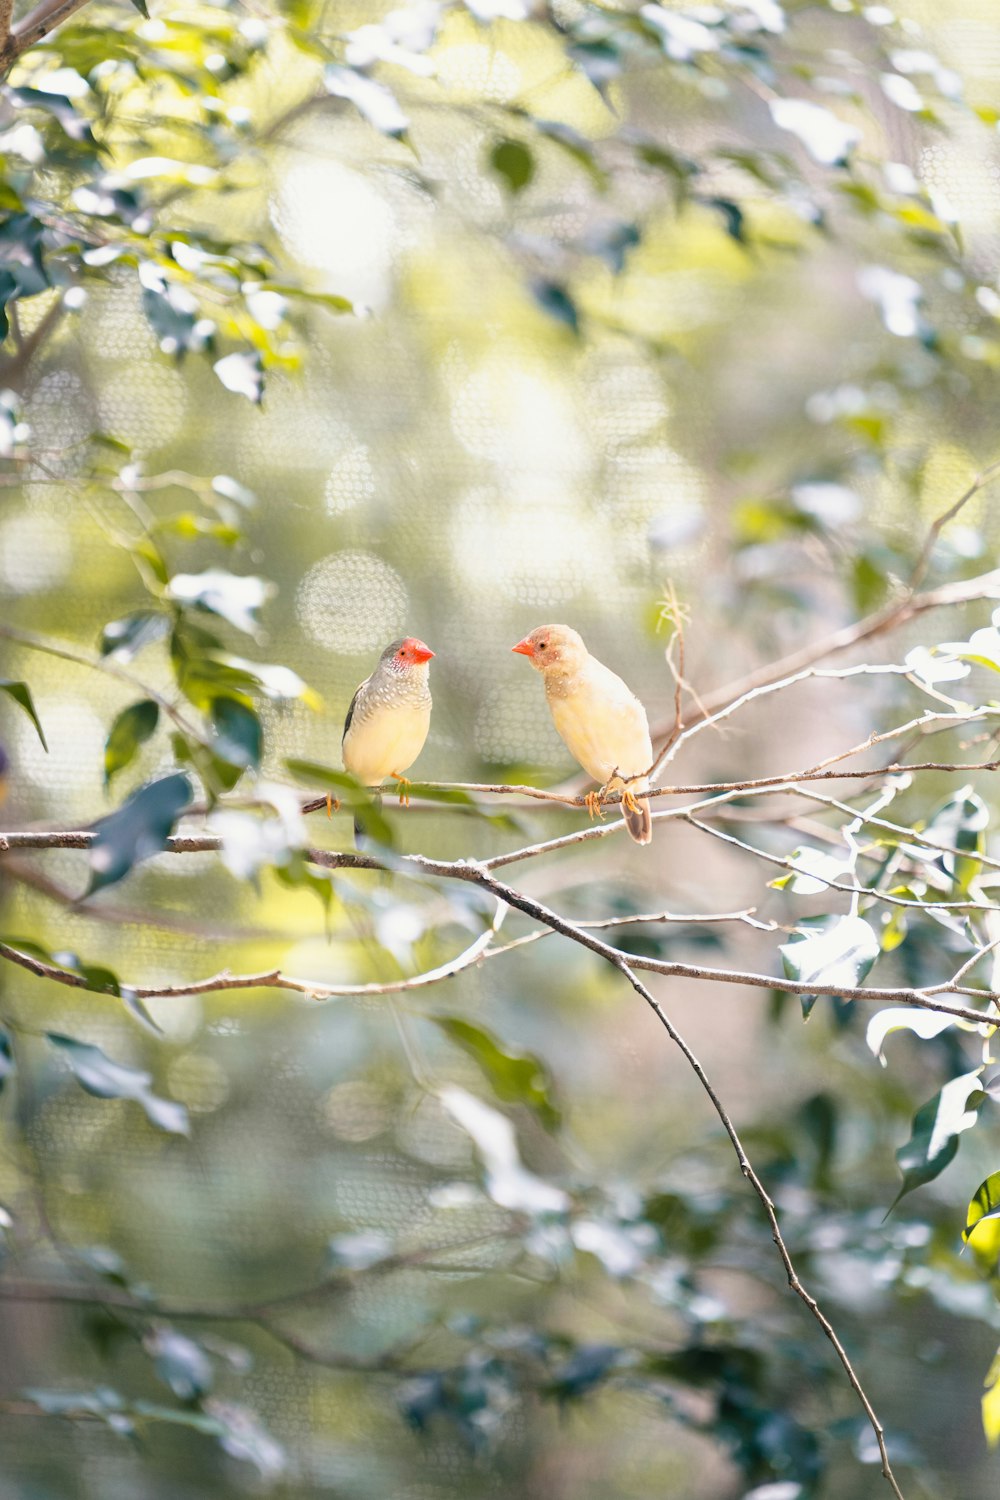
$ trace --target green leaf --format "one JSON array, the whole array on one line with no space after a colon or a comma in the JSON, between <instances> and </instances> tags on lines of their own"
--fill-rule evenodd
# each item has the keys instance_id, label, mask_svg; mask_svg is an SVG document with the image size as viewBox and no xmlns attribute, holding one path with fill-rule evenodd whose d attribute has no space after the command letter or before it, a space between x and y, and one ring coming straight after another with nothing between
<instances>
[{"instance_id":1,"label":"green leaf","mask_svg":"<svg viewBox=\"0 0 1000 1500\"><path fill-rule=\"evenodd\" d=\"M530 284L531 292L539 307L555 320L564 324L575 334L579 334L579 315L574 301L564 286L545 277L535 277Z\"/></svg>"},{"instance_id":2,"label":"green leaf","mask_svg":"<svg viewBox=\"0 0 1000 1500\"><path fill-rule=\"evenodd\" d=\"M175 574L169 581L168 596L180 605L188 605L223 618L237 629L253 637L259 632L257 612L274 593L274 586L266 579L253 575L239 576L222 569L209 569L197 574Z\"/></svg>"},{"instance_id":3,"label":"green leaf","mask_svg":"<svg viewBox=\"0 0 1000 1500\"><path fill-rule=\"evenodd\" d=\"M201 1345L169 1325L158 1325L143 1339L143 1346L152 1359L157 1374L179 1400L189 1402L197 1401L209 1392L213 1383L213 1371L211 1362Z\"/></svg>"},{"instance_id":4,"label":"green leaf","mask_svg":"<svg viewBox=\"0 0 1000 1500\"><path fill-rule=\"evenodd\" d=\"M506 138L494 144L489 159L492 170L503 180L508 191L513 195L520 193L532 180L535 174L535 163L530 149L520 141Z\"/></svg>"},{"instance_id":5,"label":"green leaf","mask_svg":"<svg viewBox=\"0 0 1000 1500\"><path fill-rule=\"evenodd\" d=\"M263 398L263 368L259 354L235 352L222 358L214 363L213 368L219 380L228 391L244 396L258 406Z\"/></svg>"},{"instance_id":6,"label":"green leaf","mask_svg":"<svg viewBox=\"0 0 1000 1500\"><path fill-rule=\"evenodd\" d=\"M82 1088L95 1097L131 1100L141 1105L152 1125L169 1133L187 1135L189 1131L187 1110L182 1104L162 1098L151 1091L152 1075L142 1070L130 1068L111 1059L98 1047L59 1033L46 1032L46 1038L62 1055Z\"/></svg>"},{"instance_id":7,"label":"green leaf","mask_svg":"<svg viewBox=\"0 0 1000 1500\"><path fill-rule=\"evenodd\" d=\"M830 987L842 986L846 989L860 986L872 967L880 951L877 935L864 919L853 916L827 915L803 919L789 942L779 947L786 976L799 982ZM808 1017L816 998L807 995L803 1000L803 1014Z\"/></svg>"},{"instance_id":8,"label":"green leaf","mask_svg":"<svg viewBox=\"0 0 1000 1500\"><path fill-rule=\"evenodd\" d=\"M142 610L109 623L103 629L100 642L100 652L102 656L114 654L122 661L129 661L145 647L166 634L170 627L170 618L165 614L154 611Z\"/></svg>"},{"instance_id":9,"label":"green leaf","mask_svg":"<svg viewBox=\"0 0 1000 1500\"><path fill-rule=\"evenodd\" d=\"M4 692L20 706L30 719L46 752L48 748L44 732L36 710L30 690L26 682L0 679L0 691Z\"/></svg>"},{"instance_id":10,"label":"green leaf","mask_svg":"<svg viewBox=\"0 0 1000 1500\"><path fill-rule=\"evenodd\" d=\"M132 762L142 744L149 740L156 730L159 718L159 706L152 700L144 699L126 708L116 717L106 741L104 757L104 775L105 787L109 786L113 776Z\"/></svg>"},{"instance_id":11,"label":"green leaf","mask_svg":"<svg viewBox=\"0 0 1000 1500\"><path fill-rule=\"evenodd\" d=\"M87 896L121 879L139 862L164 849L178 817L192 799L192 788L188 777L181 773L175 773L151 783L138 790L117 810L92 826L96 836L88 851L91 876Z\"/></svg>"},{"instance_id":12,"label":"green leaf","mask_svg":"<svg viewBox=\"0 0 1000 1500\"><path fill-rule=\"evenodd\" d=\"M1000 1348L992 1361L984 1383L985 1392L982 1398L981 1411L984 1433L991 1448L995 1448L1000 1442Z\"/></svg>"},{"instance_id":13,"label":"green leaf","mask_svg":"<svg viewBox=\"0 0 1000 1500\"><path fill-rule=\"evenodd\" d=\"M2 1092L7 1080L13 1076L16 1067L9 1033L0 1026L0 1094Z\"/></svg>"},{"instance_id":14,"label":"green leaf","mask_svg":"<svg viewBox=\"0 0 1000 1500\"><path fill-rule=\"evenodd\" d=\"M970 1096L979 1089L980 1068L951 1080L917 1112L913 1119L911 1138L895 1155L903 1175L903 1183L889 1210L890 1213L907 1194L935 1179L953 1159L959 1148L959 1135L977 1121L977 1109L967 1109Z\"/></svg>"},{"instance_id":15,"label":"green leaf","mask_svg":"<svg viewBox=\"0 0 1000 1500\"><path fill-rule=\"evenodd\" d=\"M324 71L324 83L328 93L349 101L368 122L385 135L403 139L409 127L409 120L390 89L356 69L330 63Z\"/></svg>"},{"instance_id":16,"label":"green leaf","mask_svg":"<svg viewBox=\"0 0 1000 1500\"><path fill-rule=\"evenodd\" d=\"M478 1064L497 1098L506 1103L523 1104L532 1111L547 1130L556 1130L561 1123L561 1112L554 1096L552 1076L544 1063L534 1055L512 1047L487 1030L457 1017L436 1015L429 1017L449 1039L469 1055Z\"/></svg>"},{"instance_id":17,"label":"green leaf","mask_svg":"<svg viewBox=\"0 0 1000 1500\"><path fill-rule=\"evenodd\" d=\"M994 1275L1000 1265L1000 1170L991 1174L980 1184L968 1206L963 1238L970 1246L979 1264L988 1275Z\"/></svg>"},{"instance_id":18,"label":"green leaf","mask_svg":"<svg viewBox=\"0 0 1000 1500\"><path fill-rule=\"evenodd\" d=\"M935 811L924 832L935 842L946 844L967 852L960 856L952 854L940 854L940 863L961 891L967 890L970 882L982 870L981 861L974 856L983 853L985 832L990 822L989 809L983 800L969 785L958 791Z\"/></svg>"},{"instance_id":19,"label":"green leaf","mask_svg":"<svg viewBox=\"0 0 1000 1500\"><path fill-rule=\"evenodd\" d=\"M232 765L243 768L260 766L263 744L263 734L260 720L254 710L230 697L216 697L211 704L210 715L217 736L211 748L215 755Z\"/></svg>"},{"instance_id":20,"label":"green leaf","mask_svg":"<svg viewBox=\"0 0 1000 1500\"><path fill-rule=\"evenodd\" d=\"M934 1038L955 1023L955 1018L943 1013L932 1012L906 1006L886 1008L877 1012L871 1017L866 1030L866 1044L884 1067L886 1063L883 1050L885 1041L889 1034L900 1029L908 1030L923 1039Z\"/></svg>"}]
</instances>

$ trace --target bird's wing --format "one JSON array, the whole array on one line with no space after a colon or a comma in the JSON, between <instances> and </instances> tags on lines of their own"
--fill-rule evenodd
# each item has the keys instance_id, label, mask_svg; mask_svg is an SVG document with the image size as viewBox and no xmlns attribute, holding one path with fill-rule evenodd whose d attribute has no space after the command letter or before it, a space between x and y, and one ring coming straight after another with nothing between
<instances>
[{"instance_id":1,"label":"bird's wing","mask_svg":"<svg viewBox=\"0 0 1000 1500\"><path fill-rule=\"evenodd\" d=\"M616 769L624 776L635 776L647 769L653 758L647 719L643 706L622 679L593 657L573 681L570 692L550 698L550 705L557 730L573 755L595 780L604 783Z\"/></svg>"},{"instance_id":2,"label":"bird's wing","mask_svg":"<svg viewBox=\"0 0 1000 1500\"><path fill-rule=\"evenodd\" d=\"M370 683L371 679L370 677L362 682L356 690L348 709L343 728L342 739L342 744L352 723L353 717L360 698Z\"/></svg>"}]
</instances>

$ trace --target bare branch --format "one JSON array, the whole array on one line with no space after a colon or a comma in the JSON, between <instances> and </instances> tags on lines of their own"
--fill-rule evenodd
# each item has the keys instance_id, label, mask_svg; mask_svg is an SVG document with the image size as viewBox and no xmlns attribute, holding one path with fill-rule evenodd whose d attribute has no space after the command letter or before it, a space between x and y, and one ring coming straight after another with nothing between
<instances>
[{"instance_id":1,"label":"bare branch","mask_svg":"<svg viewBox=\"0 0 1000 1500\"><path fill-rule=\"evenodd\" d=\"M885 1441L884 1429L841 1341L817 1301L802 1283L782 1234L774 1203L752 1165L733 1122L698 1058L658 1001L633 972L629 961L620 955L614 964L651 1009L674 1043L680 1050L708 1096L731 1142L743 1174L750 1184L764 1209L791 1290L803 1301L831 1343L860 1402L875 1435L881 1459L882 1473L898 1500L905 1500L891 1468Z\"/></svg>"},{"instance_id":2,"label":"bare branch","mask_svg":"<svg viewBox=\"0 0 1000 1500\"><path fill-rule=\"evenodd\" d=\"M11 27L0 49L0 76L5 75L14 62L27 48L41 40L89 1L87 0L42 0L29 13Z\"/></svg>"},{"instance_id":3,"label":"bare branch","mask_svg":"<svg viewBox=\"0 0 1000 1500\"><path fill-rule=\"evenodd\" d=\"M184 732L202 744L203 733L188 721L172 702L154 689L120 663L68 643L54 641L0 621L0 637L6 638L33 650L97 670L142 691L143 695L155 702Z\"/></svg>"},{"instance_id":4,"label":"bare branch","mask_svg":"<svg viewBox=\"0 0 1000 1500\"><path fill-rule=\"evenodd\" d=\"M719 829L713 828L685 812L683 820L708 835L750 854L767 863L803 876L822 881L825 888L855 895L863 895L888 904L909 908L943 910L1000 911L1000 906L979 900L957 901L920 900L893 896L874 887L828 880L814 871L799 865L789 858L773 855Z\"/></svg>"}]
</instances>

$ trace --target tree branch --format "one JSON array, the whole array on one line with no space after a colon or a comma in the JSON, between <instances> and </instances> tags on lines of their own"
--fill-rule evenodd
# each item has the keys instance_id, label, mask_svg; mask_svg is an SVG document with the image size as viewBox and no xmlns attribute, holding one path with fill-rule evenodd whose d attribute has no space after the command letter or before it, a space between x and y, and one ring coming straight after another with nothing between
<instances>
[{"instance_id":1,"label":"tree branch","mask_svg":"<svg viewBox=\"0 0 1000 1500\"><path fill-rule=\"evenodd\" d=\"M764 1209L791 1290L803 1301L831 1343L860 1402L875 1435L881 1459L882 1473L897 1500L905 1500L890 1465L883 1427L840 1339L816 1300L801 1282L782 1234L774 1203L752 1165L732 1120L698 1058L658 1001L633 973L628 960L619 954L615 965L650 1008L691 1067L712 1104L731 1142L743 1174L750 1184Z\"/></svg>"},{"instance_id":2,"label":"tree branch","mask_svg":"<svg viewBox=\"0 0 1000 1500\"><path fill-rule=\"evenodd\" d=\"M87 0L42 0L29 13L11 27L0 49L0 77L6 74L12 65L25 50L45 37L89 1Z\"/></svg>"}]
</instances>

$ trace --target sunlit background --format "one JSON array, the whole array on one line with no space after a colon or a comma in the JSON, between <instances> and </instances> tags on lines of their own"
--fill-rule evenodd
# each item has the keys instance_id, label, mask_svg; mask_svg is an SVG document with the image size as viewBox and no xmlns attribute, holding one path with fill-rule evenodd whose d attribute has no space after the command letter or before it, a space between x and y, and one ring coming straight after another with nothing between
<instances>
[{"instance_id":1,"label":"sunlit background","mask_svg":"<svg viewBox=\"0 0 1000 1500\"><path fill-rule=\"evenodd\" d=\"M668 587L686 606L686 676L703 694L880 604L926 526L998 452L994 358L963 325L947 269L926 275L926 307L961 354L946 362L912 333L913 298L871 275L890 230L875 212L823 237L762 183L749 196L755 243L739 243L719 209L694 203L678 215L668 183L613 147L611 200L559 140L533 137L534 176L515 196L487 163L501 108L518 107L597 142L641 129L691 157L722 140L739 150L798 151L751 90L716 96L663 70L635 73L603 99L546 30L453 10L420 70L391 72L405 95L413 145L380 134L348 107L304 111L248 146L227 180L179 197L172 220L267 244L312 291L350 298L355 315L315 307L256 405L223 388L207 360L163 354L130 271L112 269L32 361L20 397L39 462L0 499L0 613L7 622L94 651L103 625L145 602L133 559L115 543L137 520L111 478L79 462L95 431L125 443L146 476L181 474L136 500L159 516L193 507L183 476L229 476L256 496L232 554L212 538L164 541L177 571L220 566L274 581L258 640L231 635L233 653L290 666L318 695L265 708L265 775L289 783L288 756L339 766L341 724L353 691L392 637L413 632L435 649L431 735L414 774L444 780L561 782L574 772L548 718L539 678L508 648L536 624L566 620L641 695L658 727L673 717ZM833 1416L807 1374L822 1336L785 1298L737 1166L696 1083L638 1001L592 959L552 938L401 1001L325 1002L264 990L148 1002L162 1040L132 1021L116 1001L5 973L4 1014L99 1044L191 1110L190 1142L156 1133L134 1105L74 1091L33 1037L34 1091L17 1104L26 1140L0 1157L0 1204L53 1239L50 1269L106 1246L159 1295L185 1304L254 1301L313 1284L333 1235L362 1234L400 1254L471 1240L449 1263L369 1275L338 1296L295 1305L286 1325L330 1356L327 1370L237 1322L212 1334L219 1392L250 1407L288 1460L283 1474L261 1435L256 1467L164 1428L138 1448L88 1424L23 1421L5 1428L2 1492L13 1500L273 1493L406 1500L472 1496L724 1500L750 1491L723 1449L644 1390L605 1390L563 1415L557 1400L492 1408L480 1448L442 1421L424 1436L401 1416L398 1378L346 1369L425 1333L431 1361L476 1318L499 1330L537 1326L597 1345L625 1337L671 1347L678 1319L669 1236L658 1285L640 1299L594 1251L557 1270L514 1257L510 1214L477 1189L473 1146L434 1093L446 1081L483 1093L480 1071L427 1014L471 1018L548 1063L566 1122L558 1138L514 1108L523 1157L544 1177L692 1196L710 1218L726 1202L728 1240L697 1285L725 1319L753 1318L761 1348L791 1326L806 1351L776 1375L806 1422L842 1421L824 1494L867 1500L880 1486L845 1385ZM897 1189L895 1160L915 1105L938 1085L935 1053L902 1044L878 1108L862 1107L876 1065L858 1033L817 1010L807 1027L753 990L662 983L660 993L713 1073L794 1221L799 1201L786 1136L835 1098L835 1168L811 1202L870 1219L867 1251L840 1250L837 1223L799 1223L889 1426L918 1433L929 1467L911 1493L967 1500L996 1488L977 1410L998 1316L973 1275L949 1313L896 1278L927 1225L878 1221ZM481 930L474 905L439 927L440 890L377 876L338 874L329 934L319 900L264 873L255 892L208 855L156 858L79 909L84 856L59 850L22 857L3 889L3 932L107 964L126 982L154 985L275 967L328 984L390 979L443 961ZM4 676L29 680L50 749L11 705L0 722L13 767L4 824L82 827L174 760L163 730L105 793L102 756L108 724L136 690L85 666L5 642ZM648 852L615 837L525 869L523 887L571 912L785 910L759 868L689 828L661 824ZM914 177L957 222L985 316L1000 314L1000 140L957 107L932 131L860 77L869 112L837 106L903 193ZM670 774L676 782L792 769L863 738L909 691L880 678L866 685L812 684L695 743ZM5 1310L5 1363L19 1388L52 1384L53 1349L69 1384L128 1384L163 1398L112 1315L27 1305ZM996 101L1000 28L990 0L913 0L895 10L979 105ZM519 809L513 830L417 805L390 815L402 849L473 858L583 825L584 814ZM311 92L313 63L278 37L260 69L224 88L225 108L275 118ZM658 952L775 972L775 937L729 926L668 933ZM941 577L987 571L996 555L997 500L987 489L969 505L941 548ZM924 1190L953 1221L991 1163L988 1138L970 1141L952 1175ZM969 612L912 623L882 658L970 629ZM152 130L142 153L197 162L197 148L176 123ZM337 1L325 10L331 35L372 23L391 6ZM845 3L808 14L817 49L846 47ZM173 691L166 645L156 642L131 668L162 694ZM579 263L576 254L622 222L641 224L639 243ZM531 290L573 265L573 318ZM127 177L129 118L151 104L136 83L114 127ZM351 820L311 815L310 838L344 848ZM736 159L710 183L719 199L747 190ZM254 317L282 327L283 295L262 293ZM156 43L170 18L156 2L139 30Z\"/></svg>"}]
</instances>

